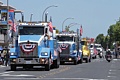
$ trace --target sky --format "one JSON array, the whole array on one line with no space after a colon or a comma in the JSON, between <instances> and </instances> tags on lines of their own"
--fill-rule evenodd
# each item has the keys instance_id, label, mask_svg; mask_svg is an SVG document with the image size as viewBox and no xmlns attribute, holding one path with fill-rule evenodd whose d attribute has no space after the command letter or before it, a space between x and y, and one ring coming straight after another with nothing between
<instances>
[{"instance_id":1,"label":"sky","mask_svg":"<svg viewBox=\"0 0 120 80\"><path fill-rule=\"evenodd\" d=\"M75 25L71 27L70 26L70 30L72 30L76 31L77 27L79 29L82 24L83 29L83 33L82 37L85 37L96 38L98 34L104 34L105 36L107 35L107 31L110 25L114 24L119 20L120 14L120 9L119 11L120 5L120 0L8 0L10 5L14 7L18 10L22 10L26 21L30 21L30 17L32 13L32 21L42 21L42 15L45 9L50 6L52 5L59 6L57 7L51 7L47 9L45 13L48 13L48 22L51 15L52 19L52 23L54 27L55 26L58 30L62 31L62 23L64 29L66 25L67 26L72 23L77 23L81 25ZM2 0L0 1L4 3L2 4L7 4L7 0ZM16 17L18 19L20 19L20 14L17 14ZM70 19L68 19L66 18L70 18ZM71 18L75 18L73 19L71 19ZM66 22L65 19L67 19ZM64 25L63 23L64 21Z\"/></svg>"}]
</instances>

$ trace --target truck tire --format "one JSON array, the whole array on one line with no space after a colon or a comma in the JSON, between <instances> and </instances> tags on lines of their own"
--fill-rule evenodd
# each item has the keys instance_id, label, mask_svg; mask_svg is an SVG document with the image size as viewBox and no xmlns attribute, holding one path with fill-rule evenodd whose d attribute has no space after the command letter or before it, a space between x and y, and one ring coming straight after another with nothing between
<instances>
[{"instance_id":1,"label":"truck tire","mask_svg":"<svg viewBox=\"0 0 120 80\"><path fill-rule=\"evenodd\" d=\"M45 67L45 71L50 71L50 65L48 63Z\"/></svg>"},{"instance_id":2,"label":"truck tire","mask_svg":"<svg viewBox=\"0 0 120 80\"><path fill-rule=\"evenodd\" d=\"M74 60L74 65L77 65L77 60Z\"/></svg>"},{"instance_id":3,"label":"truck tire","mask_svg":"<svg viewBox=\"0 0 120 80\"><path fill-rule=\"evenodd\" d=\"M91 57L90 55L89 62L91 62Z\"/></svg>"},{"instance_id":4,"label":"truck tire","mask_svg":"<svg viewBox=\"0 0 120 80\"><path fill-rule=\"evenodd\" d=\"M63 65L64 63L64 61L60 61L60 65Z\"/></svg>"},{"instance_id":5,"label":"truck tire","mask_svg":"<svg viewBox=\"0 0 120 80\"><path fill-rule=\"evenodd\" d=\"M95 56L95 60L97 57L98 56Z\"/></svg>"},{"instance_id":6,"label":"truck tire","mask_svg":"<svg viewBox=\"0 0 120 80\"><path fill-rule=\"evenodd\" d=\"M90 57L89 62L91 62L91 58Z\"/></svg>"},{"instance_id":7,"label":"truck tire","mask_svg":"<svg viewBox=\"0 0 120 80\"><path fill-rule=\"evenodd\" d=\"M83 63L83 59L81 58L79 62L81 65Z\"/></svg>"},{"instance_id":8,"label":"truck tire","mask_svg":"<svg viewBox=\"0 0 120 80\"><path fill-rule=\"evenodd\" d=\"M88 63L88 58L86 58L86 63Z\"/></svg>"},{"instance_id":9,"label":"truck tire","mask_svg":"<svg viewBox=\"0 0 120 80\"><path fill-rule=\"evenodd\" d=\"M53 67L55 68L59 68L59 64L58 60L54 60L53 63Z\"/></svg>"},{"instance_id":10,"label":"truck tire","mask_svg":"<svg viewBox=\"0 0 120 80\"><path fill-rule=\"evenodd\" d=\"M16 71L16 65L11 65L10 68L11 66L11 71Z\"/></svg>"},{"instance_id":11,"label":"truck tire","mask_svg":"<svg viewBox=\"0 0 120 80\"><path fill-rule=\"evenodd\" d=\"M51 67L50 62L50 57L48 60L48 64L45 65L45 71L50 71Z\"/></svg>"}]
</instances>

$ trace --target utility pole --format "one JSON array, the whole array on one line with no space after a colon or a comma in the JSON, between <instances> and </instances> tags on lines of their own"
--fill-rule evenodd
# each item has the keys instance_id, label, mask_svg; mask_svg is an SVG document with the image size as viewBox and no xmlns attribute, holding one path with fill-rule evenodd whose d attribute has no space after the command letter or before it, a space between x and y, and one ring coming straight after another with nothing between
<instances>
[{"instance_id":1,"label":"utility pole","mask_svg":"<svg viewBox=\"0 0 120 80\"><path fill-rule=\"evenodd\" d=\"M7 43L7 51L8 53L9 44L8 40L9 41L8 39L10 38L8 38L9 34L8 35L9 26L9 22L8 24L9 20L9 1L7 0L7 27L6 34L7 32L6 36L7 40L5 43Z\"/></svg>"}]
</instances>

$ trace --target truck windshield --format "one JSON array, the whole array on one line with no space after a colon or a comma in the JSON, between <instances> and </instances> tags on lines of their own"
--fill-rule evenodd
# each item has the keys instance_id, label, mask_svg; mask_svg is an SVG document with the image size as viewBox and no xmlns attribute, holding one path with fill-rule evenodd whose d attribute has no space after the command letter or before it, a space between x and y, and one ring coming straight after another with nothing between
<instances>
[{"instance_id":1,"label":"truck windshield","mask_svg":"<svg viewBox=\"0 0 120 80\"><path fill-rule=\"evenodd\" d=\"M85 41L81 41L81 45L85 45Z\"/></svg>"},{"instance_id":2,"label":"truck windshield","mask_svg":"<svg viewBox=\"0 0 120 80\"><path fill-rule=\"evenodd\" d=\"M102 48L102 46L100 45L95 45L96 48Z\"/></svg>"},{"instance_id":3,"label":"truck windshield","mask_svg":"<svg viewBox=\"0 0 120 80\"><path fill-rule=\"evenodd\" d=\"M19 26L19 35L43 35L44 33L44 27L42 26Z\"/></svg>"},{"instance_id":4,"label":"truck windshield","mask_svg":"<svg viewBox=\"0 0 120 80\"><path fill-rule=\"evenodd\" d=\"M57 40L60 41L73 41L73 36L57 36Z\"/></svg>"}]
</instances>

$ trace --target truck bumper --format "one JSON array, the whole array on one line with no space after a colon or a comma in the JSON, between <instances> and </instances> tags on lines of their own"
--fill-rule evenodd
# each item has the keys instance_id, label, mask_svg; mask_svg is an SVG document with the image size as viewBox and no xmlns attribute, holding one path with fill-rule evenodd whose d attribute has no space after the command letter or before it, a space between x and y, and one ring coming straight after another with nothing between
<instances>
[{"instance_id":1,"label":"truck bumper","mask_svg":"<svg viewBox=\"0 0 120 80\"><path fill-rule=\"evenodd\" d=\"M90 58L89 57L84 55L83 58L83 60L86 59Z\"/></svg>"},{"instance_id":2,"label":"truck bumper","mask_svg":"<svg viewBox=\"0 0 120 80\"><path fill-rule=\"evenodd\" d=\"M49 63L49 59L47 58L19 58L15 59L11 59L10 63L11 61L11 64L14 64L18 66L29 65L42 66L50 64Z\"/></svg>"},{"instance_id":3,"label":"truck bumper","mask_svg":"<svg viewBox=\"0 0 120 80\"><path fill-rule=\"evenodd\" d=\"M78 58L76 57L71 57L73 56L65 57L67 56L62 56L61 58L60 56L60 61L68 62L72 62L76 60Z\"/></svg>"}]
</instances>

